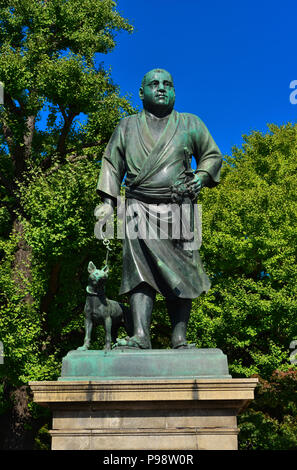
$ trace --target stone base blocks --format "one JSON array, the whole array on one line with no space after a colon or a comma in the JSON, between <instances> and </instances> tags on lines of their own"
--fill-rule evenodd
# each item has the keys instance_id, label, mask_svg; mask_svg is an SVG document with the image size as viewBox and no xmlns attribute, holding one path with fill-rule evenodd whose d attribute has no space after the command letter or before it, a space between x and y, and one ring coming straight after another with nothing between
<instances>
[{"instance_id":1,"label":"stone base blocks","mask_svg":"<svg viewBox=\"0 0 297 470\"><path fill-rule=\"evenodd\" d=\"M208 450L237 450L238 437L237 416L254 397L254 392L257 382L256 378L216 378L210 379L184 378L166 379L108 380L35 382L30 383L35 402L51 408L53 415L52 434L52 450Z\"/></svg>"}]
</instances>

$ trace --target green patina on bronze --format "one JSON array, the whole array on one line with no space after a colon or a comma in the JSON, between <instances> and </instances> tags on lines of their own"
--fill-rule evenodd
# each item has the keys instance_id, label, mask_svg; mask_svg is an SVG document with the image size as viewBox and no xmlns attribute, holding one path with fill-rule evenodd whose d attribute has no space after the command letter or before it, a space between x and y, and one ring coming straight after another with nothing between
<instances>
[{"instance_id":1,"label":"green patina on bronze","mask_svg":"<svg viewBox=\"0 0 297 470\"><path fill-rule=\"evenodd\" d=\"M186 333L191 307L192 299L209 290L210 282L205 272L197 248L188 253L184 248L182 239L178 244L173 238L164 239L134 238L129 236L129 216L129 208L133 207L133 211L142 219L146 219L152 230L156 229L148 218L149 205L162 203L169 205L176 201L193 204L202 188L215 186L219 183L222 155L205 125L197 116L187 113L180 113L174 110L175 91L171 74L164 69L154 69L144 76L139 94L143 104L143 112L122 119L113 134L104 154L97 190L104 203L96 215L99 221L103 221L112 210L120 193L122 181L126 175L126 236L123 242L123 267L120 294L129 294L134 333L128 340L121 341L118 345L146 349L151 348L150 335L150 327L153 307L156 291L165 297L172 326L172 348L187 348L193 346L187 344ZM189 167L189 160L193 155L196 160L197 168L194 174ZM173 232L173 222L168 230Z\"/></svg>"},{"instance_id":2,"label":"green patina on bronze","mask_svg":"<svg viewBox=\"0 0 297 470\"><path fill-rule=\"evenodd\" d=\"M72 351L63 359L61 375L58 380L62 381L81 380L123 380L134 379L138 380L155 379L202 378L231 378L228 369L227 358L220 349L184 349L179 351L173 350L143 350L142 349L120 349L109 351L97 351L93 350L85 351Z\"/></svg>"}]
</instances>

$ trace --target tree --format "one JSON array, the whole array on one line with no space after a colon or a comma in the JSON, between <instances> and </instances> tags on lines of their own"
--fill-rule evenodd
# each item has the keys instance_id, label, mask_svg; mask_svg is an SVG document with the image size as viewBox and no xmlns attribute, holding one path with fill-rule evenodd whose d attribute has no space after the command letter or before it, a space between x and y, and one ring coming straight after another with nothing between
<instances>
[{"instance_id":1,"label":"tree","mask_svg":"<svg viewBox=\"0 0 297 470\"><path fill-rule=\"evenodd\" d=\"M99 61L101 54L106 54L114 48L116 34L121 31L132 32L133 28L117 11L115 2L108 0L14 0L0 2L0 80L5 84L4 105L0 108L0 336L4 343L6 356L5 364L1 371L3 400L9 409L10 396L22 398L14 401L14 407L9 419L16 438L14 445L22 449L21 436L25 431L20 421L30 421L32 414L24 416L17 411L25 408L16 404L28 402L27 389L22 386L34 378L39 379L54 378L59 375L60 359L73 342L75 335L82 325L81 310L83 306L84 286L88 257L102 258L104 254L93 238L93 210L97 203L94 190L102 152L119 118L134 112L127 98L119 96L119 89L112 81L110 74ZM113 276L118 276L116 267Z\"/></svg>"},{"instance_id":2,"label":"tree","mask_svg":"<svg viewBox=\"0 0 297 470\"><path fill-rule=\"evenodd\" d=\"M265 380L259 377L259 384L256 394L256 399L244 413L240 417L239 422L241 430L240 435L240 448L244 450L296 450L297 446L297 405L296 394L297 370L292 369L285 372L278 370L274 371L269 380Z\"/></svg>"}]
</instances>

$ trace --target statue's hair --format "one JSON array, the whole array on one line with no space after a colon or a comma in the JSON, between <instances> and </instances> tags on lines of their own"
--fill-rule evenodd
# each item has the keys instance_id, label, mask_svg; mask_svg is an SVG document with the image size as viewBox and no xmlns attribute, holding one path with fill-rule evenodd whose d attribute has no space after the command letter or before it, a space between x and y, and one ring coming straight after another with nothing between
<instances>
[{"instance_id":1,"label":"statue's hair","mask_svg":"<svg viewBox=\"0 0 297 470\"><path fill-rule=\"evenodd\" d=\"M167 70L159 68L154 68L156 69L153 69L146 73L143 78L141 84L141 86L142 88L145 84L145 82L147 75L153 72L165 72L169 74L171 78L171 79L173 83L173 79L172 76Z\"/></svg>"}]
</instances>

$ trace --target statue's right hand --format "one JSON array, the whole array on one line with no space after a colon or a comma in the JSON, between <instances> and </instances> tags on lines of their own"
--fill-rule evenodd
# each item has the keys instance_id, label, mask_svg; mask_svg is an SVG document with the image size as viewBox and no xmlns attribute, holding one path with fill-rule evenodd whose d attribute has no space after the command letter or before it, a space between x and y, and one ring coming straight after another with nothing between
<instances>
[{"instance_id":1,"label":"statue's right hand","mask_svg":"<svg viewBox=\"0 0 297 470\"><path fill-rule=\"evenodd\" d=\"M95 215L97 221L95 224L94 231L95 237L101 240L105 238L106 238L107 234L105 230L105 232L103 232L103 228L106 223L106 229L108 232L108 220L113 213L114 210L113 205L106 201L105 201L94 209L94 217Z\"/></svg>"},{"instance_id":2,"label":"statue's right hand","mask_svg":"<svg viewBox=\"0 0 297 470\"><path fill-rule=\"evenodd\" d=\"M95 208L94 213L95 216L97 221L103 222L105 223L107 219L113 212L113 208L110 204L106 203L103 203Z\"/></svg>"}]
</instances>

